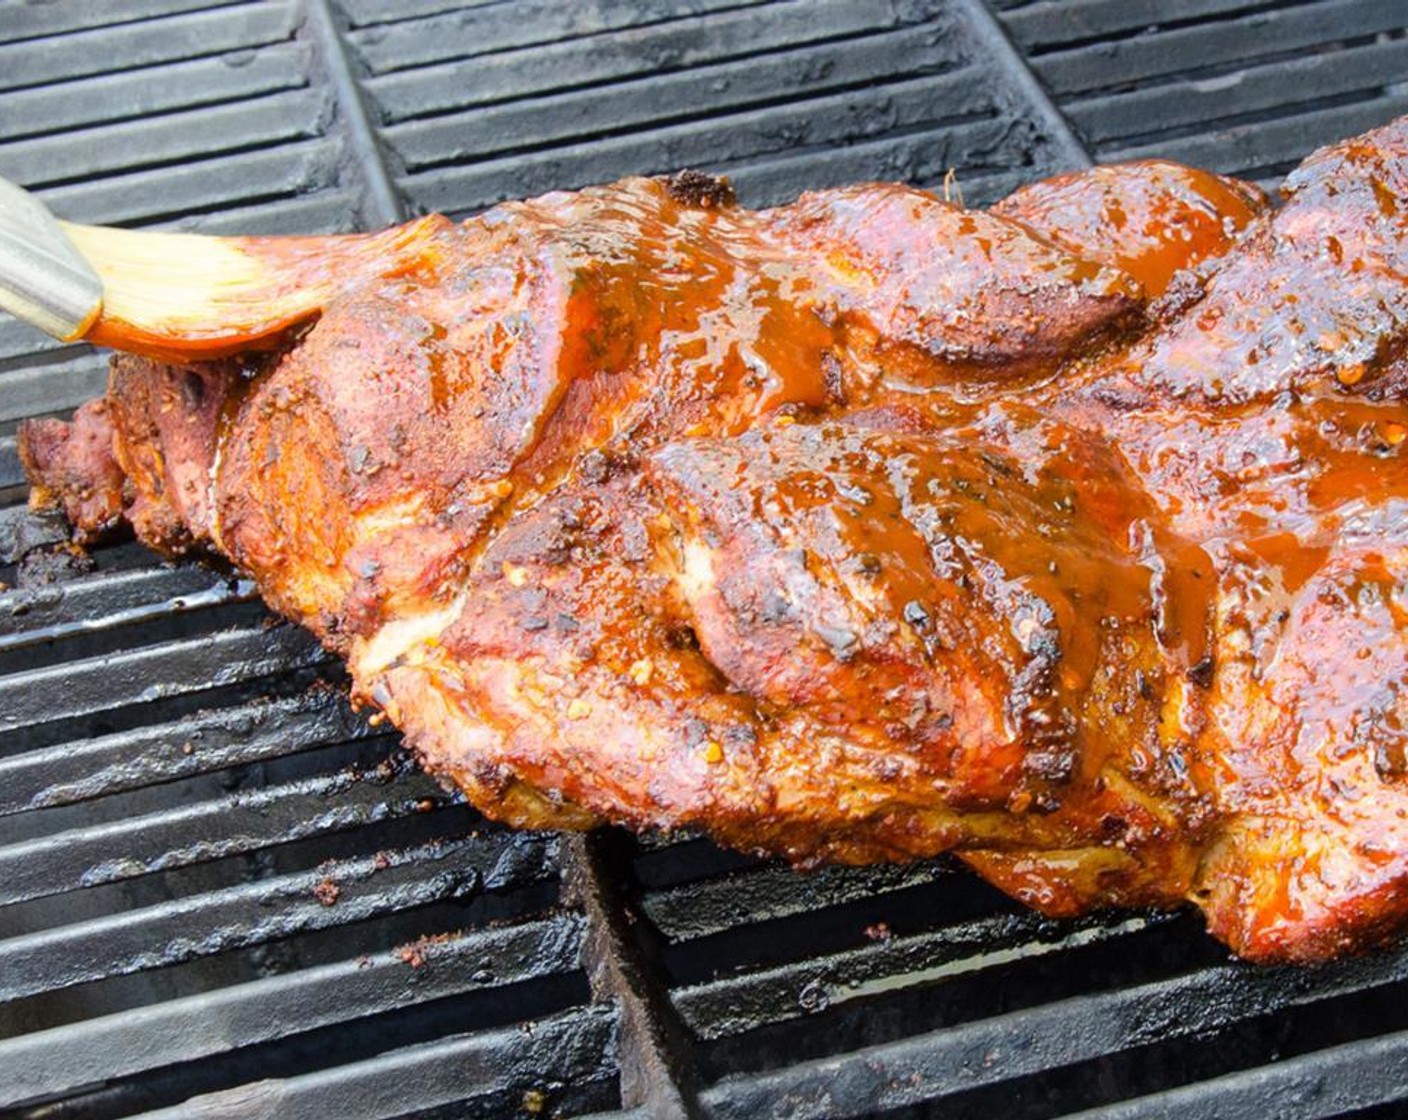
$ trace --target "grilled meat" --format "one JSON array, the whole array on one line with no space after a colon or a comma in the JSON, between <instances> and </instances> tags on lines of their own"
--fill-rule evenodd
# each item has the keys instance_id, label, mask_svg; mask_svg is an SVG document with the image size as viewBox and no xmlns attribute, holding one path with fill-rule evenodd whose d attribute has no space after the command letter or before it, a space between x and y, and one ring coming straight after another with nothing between
<instances>
[{"instance_id":1,"label":"grilled meat","mask_svg":"<svg viewBox=\"0 0 1408 1120\"><path fill-rule=\"evenodd\" d=\"M1287 182L1288 202L1274 214L1254 187L1162 162L1103 168L1032 185L984 214L896 185L822 191L770 212L739 209L721 184L700 176L644 180L506 205L463 223L421 222L414 259L357 275L309 330L267 355L189 365L116 357L107 394L72 422L31 422L20 443L38 503L60 503L85 534L127 518L143 541L169 552L212 548L252 574L270 602L347 658L359 697L385 710L425 762L488 814L521 826L702 828L724 843L804 862L909 859L953 850L1004 890L1053 915L1106 905L1202 905L1214 933L1253 959L1320 959L1392 934L1408 920L1408 544L1404 343L1408 335L1408 121L1314 154Z\"/></svg>"}]
</instances>

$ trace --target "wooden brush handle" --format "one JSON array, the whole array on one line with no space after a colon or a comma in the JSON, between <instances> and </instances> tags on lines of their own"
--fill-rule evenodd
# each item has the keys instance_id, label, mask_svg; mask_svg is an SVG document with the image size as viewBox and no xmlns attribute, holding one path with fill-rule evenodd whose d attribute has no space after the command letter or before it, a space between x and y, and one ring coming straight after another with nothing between
<instances>
[{"instance_id":1,"label":"wooden brush handle","mask_svg":"<svg viewBox=\"0 0 1408 1120\"><path fill-rule=\"evenodd\" d=\"M82 337L102 310L103 284L95 270L72 243L44 203L20 187L0 177L0 308L66 342Z\"/></svg>"}]
</instances>

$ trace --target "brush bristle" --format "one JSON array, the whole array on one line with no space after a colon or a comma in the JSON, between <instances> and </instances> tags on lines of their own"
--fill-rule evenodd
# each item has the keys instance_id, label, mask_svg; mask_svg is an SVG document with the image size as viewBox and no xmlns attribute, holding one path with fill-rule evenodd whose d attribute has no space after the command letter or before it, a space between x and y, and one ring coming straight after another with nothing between
<instances>
[{"instance_id":1,"label":"brush bristle","mask_svg":"<svg viewBox=\"0 0 1408 1120\"><path fill-rule=\"evenodd\" d=\"M104 283L103 312L88 337L97 343L162 355L197 351L207 356L245 348L318 311L328 294L326 283L297 283L289 271L249 251L250 239L136 231L66 224L65 231L83 255L92 263Z\"/></svg>"},{"instance_id":2,"label":"brush bristle","mask_svg":"<svg viewBox=\"0 0 1408 1120\"><path fill-rule=\"evenodd\" d=\"M229 237L128 230L60 223L73 244L94 267L105 285L101 315L84 337L95 343L166 360L180 361L220 357L274 343L289 328L316 316L339 289L368 274L430 264L439 259L435 233L449 223L433 216L375 234L316 237Z\"/></svg>"}]
</instances>

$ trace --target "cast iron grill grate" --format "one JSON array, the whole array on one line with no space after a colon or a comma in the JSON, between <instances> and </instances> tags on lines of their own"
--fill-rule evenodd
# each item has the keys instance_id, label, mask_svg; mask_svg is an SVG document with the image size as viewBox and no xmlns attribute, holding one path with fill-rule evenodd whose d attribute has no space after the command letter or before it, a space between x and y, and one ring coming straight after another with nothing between
<instances>
[{"instance_id":1,"label":"cast iron grill grate","mask_svg":"<svg viewBox=\"0 0 1408 1120\"><path fill-rule=\"evenodd\" d=\"M1029 3L999 3L1004 24L1093 156L1100 162L1158 156L1264 181L1271 187L1309 151L1408 111L1408 50L1404 48L1405 12L1396 0L1316 0L1308 3L1259 0L1192 0L1186 3L1161 3L1148 0L1039 0Z\"/></svg>"},{"instance_id":2,"label":"cast iron grill grate","mask_svg":"<svg viewBox=\"0 0 1408 1120\"><path fill-rule=\"evenodd\" d=\"M1188 915L1116 914L1057 924L1028 913L948 863L798 875L690 840L513 834L489 825L412 769L390 736L347 710L338 669L297 629L271 624L248 584L202 567L161 565L131 542L72 556L59 523L26 514L12 430L22 417L65 412L102 389L104 360L84 347L53 344L7 320L0 322L0 621L0 1116L771 1116L1389 1116L1408 1096L1408 952L1306 972L1254 970L1229 961ZM1405 15L1398 0L1050 0L982 6L974 0L727 0L215 2L210 0L127 0L109 5L0 3L0 167L73 219L222 230L324 232L381 224L420 209L467 213L508 197L691 165L730 173L748 203L776 202L807 187L882 177L937 186L952 167L968 202L988 202L1026 179L1091 161L1154 153L1270 179L1311 148L1407 110Z\"/></svg>"}]
</instances>

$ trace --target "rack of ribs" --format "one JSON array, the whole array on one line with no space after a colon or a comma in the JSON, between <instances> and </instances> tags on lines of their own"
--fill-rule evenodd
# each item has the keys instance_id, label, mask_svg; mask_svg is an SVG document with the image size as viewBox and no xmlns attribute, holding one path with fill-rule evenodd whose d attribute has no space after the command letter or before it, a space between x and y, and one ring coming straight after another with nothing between
<instances>
[{"instance_id":1,"label":"rack of ribs","mask_svg":"<svg viewBox=\"0 0 1408 1120\"><path fill-rule=\"evenodd\" d=\"M67 422L29 422L20 443L37 505L60 505L87 539L127 521L142 541L167 553L216 552L252 576L269 602L347 660L357 700L386 712L427 767L491 816L523 827L700 829L727 845L809 864L915 859L950 850L1003 890L1053 916L1108 906L1201 906L1215 935L1254 960L1317 960L1383 941L1408 925L1408 423L1408 120L1315 153L1287 180L1279 208L1247 184L1158 161L1101 168L1033 184L984 213L899 185L822 190L770 211L738 207L724 182L692 172L509 203L461 223L422 219L410 258L364 262L317 319L263 351L215 361L115 357L107 394Z\"/></svg>"}]
</instances>

